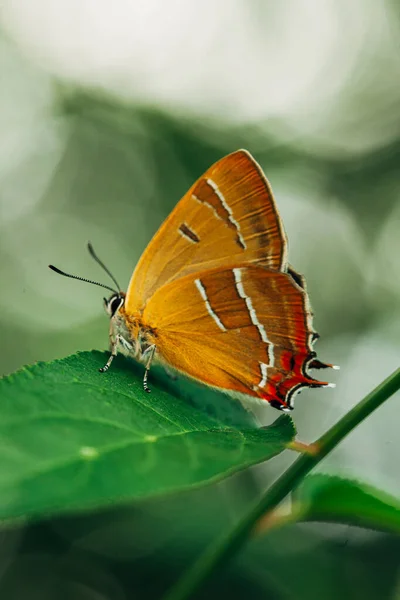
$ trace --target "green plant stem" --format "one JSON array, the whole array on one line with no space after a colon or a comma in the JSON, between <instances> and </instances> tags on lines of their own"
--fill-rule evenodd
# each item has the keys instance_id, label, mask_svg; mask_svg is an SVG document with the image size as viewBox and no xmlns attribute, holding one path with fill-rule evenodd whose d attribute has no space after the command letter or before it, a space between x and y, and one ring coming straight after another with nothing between
<instances>
[{"instance_id":1,"label":"green plant stem","mask_svg":"<svg viewBox=\"0 0 400 600\"><path fill-rule=\"evenodd\" d=\"M215 571L224 565L241 547L248 538L259 518L276 507L289 493L297 487L308 473L360 423L400 388L400 367L347 413L340 420L312 445L316 452L302 454L278 479L229 532L224 534L212 544L186 572L177 583L166 595L164 600L185 600L191 597L205 581L213 575Z\"/></svg>"}]
</instances>

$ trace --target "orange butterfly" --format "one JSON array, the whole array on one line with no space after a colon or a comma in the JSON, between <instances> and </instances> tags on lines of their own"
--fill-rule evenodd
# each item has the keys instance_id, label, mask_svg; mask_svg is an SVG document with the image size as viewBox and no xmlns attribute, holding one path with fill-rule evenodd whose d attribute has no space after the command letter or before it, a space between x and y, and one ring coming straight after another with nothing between
<instances>
[{"instance_id":1,"label":"orange butterfly","mask_svg":"<svg viewBox=\"0 0 400 600\"><path fill-rule=\"evenodd\" d=\"M50 265L58 273L110 289L114 293L103 302L110 317L110 357L102 371L108 370L120 346L146 365L143 383L146 392L148 372L154 357L180 372L202 383L232 394L262 400L283 411L292 410L294 394L304 386L315 387L333 386L326 382L320 382L309 376L309 370L332 367L319 361L313 349L313 343L318 337L312 326L312 316L304 279L287 263L287 239L269 184L260 167L247 151L239 150L218 161L190 188L158 230L144 252L133 274L126 294L110 287L65 273ZM89 252L111 277L119 290L117 282L89 245Z\"/></svg>"}]
</instances>

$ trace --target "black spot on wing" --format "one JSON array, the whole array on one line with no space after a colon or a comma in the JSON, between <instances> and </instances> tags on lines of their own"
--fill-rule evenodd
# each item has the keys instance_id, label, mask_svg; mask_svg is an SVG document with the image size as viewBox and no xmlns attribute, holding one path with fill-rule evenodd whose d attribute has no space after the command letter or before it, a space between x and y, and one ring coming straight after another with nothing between
<instances>
[{"instance_id":1,"label":"black spot on wing","mask_svg":"<svg viewBox=\"0 0 400 600\"><path fill-rule=\"evenodd\" d=\"M184 237L188 238L191 242L195 243L199 243L200 239L196 233L185 223L182 223L179 228L179 230Z\"/></svg>"}]
</instances>

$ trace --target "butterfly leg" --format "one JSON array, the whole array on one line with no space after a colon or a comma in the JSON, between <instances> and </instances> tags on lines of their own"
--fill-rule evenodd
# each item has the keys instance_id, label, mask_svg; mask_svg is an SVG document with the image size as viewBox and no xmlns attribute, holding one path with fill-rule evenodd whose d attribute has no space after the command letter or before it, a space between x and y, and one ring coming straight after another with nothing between
<instances>
[{"instance_id":1,"label":"butterfly leg","mask_svg":"<svg viewBox=\"0 0 400 600\"><path fill-rule=\"evenodd\" d=\"M106 372L109 368L114 358L117 354L116 344L115 343L115 347L113 347L110 355L108 359L106 364L101 368L98 370L101 372Z\"/></svg>"},{"instance_id":2,"label":"butterfly leg","mask_svg":"<svg viewBox=\"0 0 400 600\"><path fill-rule=\"evenodd\" d=\"M145 369L145 371L143 379L143 387L146 392L149 393L151 392L150 388L148 388L147 383L148 374L155 352L156 347L154 343L146 349L145 353L149 354Z\"/></svg>"},{"instance_id":3,"label":"butterfly leg","mask_svg":"<svg viewBox=\"0 0 400 600\"><path fill-rule=\"evenodd\" d=\"M116 336L118 337L117 343L120 343L126 351L130 351L133 349L133 345L120 335Z\"/></svg>"},{"instance_id":4,"label":"butterfly leg","mask_svg":"<svg viewBox=\"0 0 400 600\"><path fill-rule=\"evenodd\" d=\"M111 353L109 358L105 366L99 369L100 372L106 372L109 368L114 358L117 354L118 344L120 344L127 350L131 350L133 346L126 340L121 335L117 334L114 339L110 338L111 340Z\"/></svg>"}]
</instances>

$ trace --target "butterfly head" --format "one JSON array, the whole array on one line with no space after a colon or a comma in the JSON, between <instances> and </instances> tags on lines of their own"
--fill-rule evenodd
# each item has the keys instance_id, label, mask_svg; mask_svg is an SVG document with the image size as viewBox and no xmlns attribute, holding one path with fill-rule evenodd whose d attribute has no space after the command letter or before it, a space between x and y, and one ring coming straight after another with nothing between
<instances>
[{"instance_id":1,"label":"butterfly head","mask_svg":"<svg viewBox=\"0 0 400 600\"><path fill-rule=\"evenodd\" d=\"M103 297L104 306L106 311L108 315L112 318L123 305L125 300L125 294L122 292L114 292L108 299Z\"/></svg>"}]
</instances>

